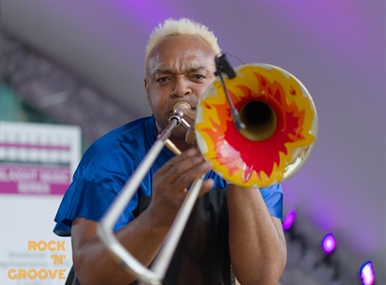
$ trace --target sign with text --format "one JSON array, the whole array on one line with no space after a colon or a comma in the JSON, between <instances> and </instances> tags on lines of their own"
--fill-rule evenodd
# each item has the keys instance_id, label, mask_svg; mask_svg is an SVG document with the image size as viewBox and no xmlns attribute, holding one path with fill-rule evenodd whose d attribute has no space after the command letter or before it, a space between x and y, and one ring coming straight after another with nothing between
<instances>
[{"instance_id":1,"label":"sign with text","mask_svg":"<svg viewBox=\"0 0 386 285\"><path fill-rule=\"evenodd\" d=\"M72 175L79 161L81 140L80 127L72 126L9 122L0 122L0 222L2 227L0 234L0 253L1 277L0 284L63 284L72 265L71 239L56 236L53 232L54 218L62 198L72 179Z\"/></svg>"}]
</instances>

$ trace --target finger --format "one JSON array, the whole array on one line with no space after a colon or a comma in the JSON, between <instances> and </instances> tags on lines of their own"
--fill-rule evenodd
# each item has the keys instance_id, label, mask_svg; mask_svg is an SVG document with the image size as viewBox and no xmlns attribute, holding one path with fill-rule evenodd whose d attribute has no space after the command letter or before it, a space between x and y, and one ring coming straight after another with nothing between
<instances>
[{"instance_id":1,"label":"finger","mask_svg":"<svg viewBox=\"0 0 386 285\"><path fill-rule=\"evenodd\" d=\"M162 175L165 175L173 166L177 165L183 161L192 157L197 156L198 152L197 149L193 148L190 149L172 158L161 167L157 172Z\"/></svg>"},{"instance_id":2,"label":"finger","mask_svg":"<svg viewBox=\"0 0 386 285\"><path fill-rule=\"evenodd\" d=\"M202 196L208 192L213 188L214 184L214 180L212 179L208 179L204 181L200 191L199 197Z\"/></svg>"},{"instance_id":3,"label":"finger","mask_svg":"<svg viewBox=\"0 0 386 285\"><path fill-rule=\"evenodd\" d=\"M196 128L193 127L189 128L186 134L185 138L185 142L191 145L196 145L196 140L195 129Z\"/></svg>"},{"instance_id":4,"label":"finger","mask_svg":"<svg viewBox=\"0 0 386 285\"><path fill-rule=\"evenodd\" d=\"M186 188L187 187L196 179L200 177L208 172L212 169L213 165L211 162L203 160L202 162L184 171L177 176L175 176L175 178L171 183L172 187L176 189Z\"/></svg>"},{"instance_id":5,"label":"finger","mask_svg":"<svg viewBox=\"0 0 386 285\"><path fill-rule=\"evenodd\" d=\"M185 188L195 179L199 177L207 172L212 169L212 162L206 162L204 158L200 155L196 149L187 150L187 154L183 160L179 159L172 159L166 164L159 169L155 175L157 179L161 177L163 184L173 185L174 188L181 190L181 187ZM185 153L182 154L185 155Z\"/></svg>"}]
</instances>

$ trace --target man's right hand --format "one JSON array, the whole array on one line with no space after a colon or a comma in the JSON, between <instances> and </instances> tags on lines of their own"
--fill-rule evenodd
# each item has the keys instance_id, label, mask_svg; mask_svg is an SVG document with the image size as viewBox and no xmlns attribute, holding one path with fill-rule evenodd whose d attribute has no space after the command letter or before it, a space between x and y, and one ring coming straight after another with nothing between
<instances>
[{"instance_id":1,"label":"man's right hand","mask_svg":"<svg viewBox=\"0 0 386 285\"><path fill-rule=\"evenodd\" d=\"M179 155L174 157L162 166L155 174L153 178L152 200L149 206L148 210L159 218L160 223L171 223L174 219L184 200L188 192L187 187L192 184L194 180L200 177L212 169L212 163L205 160L196 148L192 148ZM204 194L213 188L214 183L212 179L209 179L204 182L200 192L200 196Z\"/></svg>"}]
</instances>

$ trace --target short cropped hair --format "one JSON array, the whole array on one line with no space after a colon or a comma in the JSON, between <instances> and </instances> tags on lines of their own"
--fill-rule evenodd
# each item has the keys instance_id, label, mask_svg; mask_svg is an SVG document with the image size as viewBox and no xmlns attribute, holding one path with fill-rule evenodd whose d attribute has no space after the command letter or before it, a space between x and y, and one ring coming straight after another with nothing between
<instances>
[{"instance_id":1,"label":"short cropped hair","mask_svg":"<svg viewBox=\"0 0 386 285\"><path fill-rule=\"evenodd\" d=\"M212 31L209 31L208 27L197 22L195 22L187 18L182 18L177 20L170 18L165 20L163 24L160 23L152 32L149 37L145 52L145 70L146 68L147 62L150 54L155 47L165 38L169 36L176 35L194 35L199 37L207 43L213 50L215 54L219 54L221 50L217 42L217 38Z\"/></svg>"}]
</instances>

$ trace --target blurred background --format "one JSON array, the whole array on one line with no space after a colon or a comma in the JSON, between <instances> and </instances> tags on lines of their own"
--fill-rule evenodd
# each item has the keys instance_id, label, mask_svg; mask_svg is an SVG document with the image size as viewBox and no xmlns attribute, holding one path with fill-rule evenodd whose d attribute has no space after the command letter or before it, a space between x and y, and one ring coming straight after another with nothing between
<instances>
[{"instance_id":1,"label":"blurred background","mask_svg":"<svg viewBox=\"0 0 386 285\"><path fill-rule=\"evenodd\" d=\"M153 1L53 1L1 1L1 121L31 122L80 126L82 133L82 150L108 131L137 118L151 114L143 87L144 71L144 49L151 30L167 18L189 17L208 26L216 34L223 52L233 54L246 63L269 63L286 69L302 81L313 97L319 115L319 131L316 145L307 163L295 176L283 183L284 199L284 214L295 218L286 231L288 247L288 262L281 284L363 284L386 284L386 235L385 128L386 5L384 1ZM370 260L375 271L375 283L369 279L361 282L360 269ZM330 254L322 249L323 238L331 232L336 245ZM241 64L238 60L228 57L233 66Z\"/></svg>"}]
</instances>

